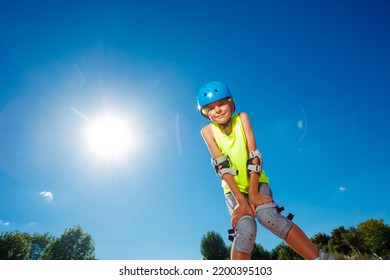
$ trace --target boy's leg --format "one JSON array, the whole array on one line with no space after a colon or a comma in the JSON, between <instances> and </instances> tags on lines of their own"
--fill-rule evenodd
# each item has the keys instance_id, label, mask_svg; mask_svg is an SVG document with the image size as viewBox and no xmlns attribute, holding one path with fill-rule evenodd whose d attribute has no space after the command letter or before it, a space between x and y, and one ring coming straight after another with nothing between
<instances>
[{"instance_id":1,"label":"boy's leg","mask_svg":"<svg viewBox=\"0 0 390 280\"><path fill-rule=\"evenodd\" d=\"M305 259L312 260L316 259L319 255L319 251L318 249L298 226L293 223L292 222L292 226L290 230L287 234L284 240L292 249Z\"/></svg>"},{"instance_id":2,"label":"boy's leg","mask_svg":"<svg viewBox=\"0 0 390 280\"><path fill-rule=\"evenodd\" d=\"M292 227L285 239L286 243L295 251L305 259L312 260L334 260L333 256L320 249L317 248L300 228L292 222Z\"/></svg>"},{"instance_id":3,"label":"boy's leg","mask_svg":"<svg viewBox=\"0 0 390 280\"><path fill-rule=\"evenodd\" d=\"M245 215L238 220L237 225L235 229L235 237L233 241L231 252L231 260L251 260L251 252L253 249L255 242L257 228L256 227L256 223L253 217L249 215ZM236 202L234 198L230 193L225 195L227 205L230 215L232 214L233 210L236 206Z\"/></svg>"},{"instance_id":4,"label":"boy's leg","mask_svg":"<svg viewBox=\"0 0 390 280\"><path fill-rule=\"evenodd\" d=\"M290 230L292 225L291 220L287 218L279 213L283 210L279 210L278 206L273 201L272 203L262 204L257 206L255 213L256 217L261 224L267 229L282 239L284 239ZM262 195L266 195L273 198L272 192L268 184L264 183L259 183L259 191Z\"/></svg>"},{"instance_id":5,"label":"boy's leg","mask_svg":"<svg viewBox=\"0 0 390 280\"><path fill-rule=\"evenodd\" d=\"M275 214L275 211L270 213L269 209L266 216L271 215L275 220L275 224L278 224L278 230L269 226L269 221L264 221L264 214L259 213L262 211L256 211L256 215L260 223L267 228L276 234L281 238L296 252L305 259L323 259L321 256L320 251L311 241L301 229L295 224L291 222L286 218L280 214ZM272 197L272 192L268 184L260 184L259 192L263 194L268 195ZM329 259L334 259L333 256L329 255Z\"/></svg>"},{"instance_id":6,"label":"boy's leg","mask_svg":"<svg viewBox=\"0 0 390 280\"><path fill-rule=\"evenodd\" d=\"M237 225L235 229L235 237L232 246L233 251L232 252L232 259L250 259L251 253L253 249L255 243L257 227L256 228L256 223L253 217L249 215L244 215L238 220Z\"/></svg>"},{"instance_id":7,"label":"boy's leg","mask_svg":"<svg viewBox=\"0 0 390 280\"><path fill-rule=\"evenodd\" d=\"M250 260L251 258L251 254L249 253L250 254L246 253L244 253L237 251L232 245L231 256L231 260Z\"/></svg>"}]
</instances>

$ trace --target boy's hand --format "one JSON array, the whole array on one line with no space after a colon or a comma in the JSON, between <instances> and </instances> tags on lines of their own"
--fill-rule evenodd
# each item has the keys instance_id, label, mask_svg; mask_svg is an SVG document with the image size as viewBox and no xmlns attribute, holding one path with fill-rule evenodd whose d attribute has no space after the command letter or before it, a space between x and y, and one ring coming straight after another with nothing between
<instances>
[{"instance_id":1,"label":"boy's hand","mask_svg":"<svg viewBox=\"0 0 390 280\"><path fill-rule=\"evenodd\" d=\"M254 217L254 213L253 209L249 204L245 202L246 203L238 204L237 205L234 209L231 217L232 227L235 228L238 221L242 216L247 215Z\"/></svg>"},{"instance_id":2,"label":"boy's hand","mask_svg":"<svg viewBox=\"0 0 390 280\"><path fill-rule=\"evenodd\" d=\"M271 203L273 202L273 200L270 196L258 193L257 193L253 195L249 195L249 199L250 203L254 206L254 208L260 205Z\"/></svg>"}]
</instances>

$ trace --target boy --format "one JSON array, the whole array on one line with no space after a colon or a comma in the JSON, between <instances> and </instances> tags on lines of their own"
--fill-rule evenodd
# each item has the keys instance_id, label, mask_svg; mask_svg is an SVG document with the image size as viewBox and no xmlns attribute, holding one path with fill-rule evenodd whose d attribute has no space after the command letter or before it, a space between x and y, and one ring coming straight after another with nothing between
<instances>
[{"instance_id":1,"label":"boy","mask_svg":"<svg viewBox=\"0 0 390 280\"><path fill-rule=\"evenodd\" d=\"M295 251L305 259L333 259L332 256L318 249L298 226L291 222L291 218L286 218L280 214L280 208L274 203L272 194L267 177L262 169L262 156L257 147L253 131L247 113L234 114L235 106L230 90L224 83L216 81L207 83L199 90L197 98L198 108L203 116L212 122L201 130L202 136L212 156L211 160L217 174L222 180L222 185L235 234L231 254L231 259L250 259L256 236L256 223L255 218L265 227L282 239Z\"/></svg>"}]
</instances>

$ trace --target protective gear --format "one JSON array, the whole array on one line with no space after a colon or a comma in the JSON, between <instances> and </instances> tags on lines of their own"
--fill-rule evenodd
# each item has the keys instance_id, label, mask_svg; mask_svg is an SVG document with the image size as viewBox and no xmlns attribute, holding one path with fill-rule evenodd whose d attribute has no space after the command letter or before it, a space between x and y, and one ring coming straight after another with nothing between
<instances>
[{"instance_id":1,"label":"protective gear","mask_svg":"<svg viewBox=\"0 0 390 280\"><path fill-rule=\"evenodd\" d=\"M236 229L232 228L228 230L228 240L232 242L234 241L235 237L235 230Z\"/></svg>"},{"instance_id":2,"label":"protective gear","mask_svg":"<svg viewBox=\"0 0 390 280\"><path fill-rule=\"evenodd\" d=\"M235 176L238 175L238 170L237 170L230 168L230 160L228 156L223 155L223 156L216 158L211 158L211 163L215 170L219 178L223 179L222 178L224 174L229 173Z\"/></svg>"},{"instance_id":3,"label":"protective gear","mask_svg":"<svg viewBox=\"0 0 390 280\"><path fill-rule=\"evenodd\" d=\"M226 99L231 99L232 105L233 103L233 108L232 113L234 112L235 108L234 102L232 100L233 98L231 93L229 89L226 84L223 83L218 81L212 81L214 82L209 82L202 86L198 92L197 98L198 108L198 109L201 113L201 114L207 118L207 113L203 110L205 106L219 100Z\"/></svg>"},{"instance_id":4,"label":"protective gear","mask_svg":"<svg viewBox=\"0 0 390 280\"><path fill-rule=\"evenodd\" d=\"M285 209L282 205L281 207L277 206L276 207L277 212L281 213L281 212L285 210ZM289 213L286 218L291 221L292 221L292 220L294 217L294 215L290 213Z\"/></svg>"},{"instance_id":5,"label":"protective gear","mask_svg":"<svg viewBox=\"0 0 390 280\"><path fill-rule=\"evenodd\" d=\"M280 238L285 239L286 235L290 230L292 225L290 220L280 214L278 206L274 203L270 203L266 204L260 205L256 207L256 216L258 220L264 227L268 229Z\"/></svg>"},{"instance_id":6,"label":"protective gear","mask_svg":"<svg viewBox=\"0 0 390 280\"><path fill-rule=\"evenodd\" d=\"M244 253L250 254L255 244L256 232L257 229L255 220L250 216L248 215L244 215L246 216L243 216L238 220L237 225L235 229L235 236L232 247L233 246L237 251Z\"/></svg>"},{"instance_id":7,"label":"protective gear","mask_svg":"<svg viewBox=\"0 0 390 280\"><path fill-rule=\"evenodd\" d=\"M323 250L321 249L319 249L319 256L314 260L335 260L335 258L330 254L329 254Z\"/></svg>"},{"instance_id":8,"label":"protective gear","mask_svg":"<svg viewBox=\"0 0 390 280\"><path fill-rule=\"evenodd\" d=\"M249 154L249 158L247 162L247 166L248 172L254 172L260 175L262 171L262 167L263 161L262 156L259 150L257 148L255 151L251 151ZM253 163L254 158L258 158L259 159L259 163L258 165Z\"/></svg>"},{"instance_id":9,"label":"protective gear","mask_svg":"<svg viewBox=\"0 0 390 280\"><path fill-rule=\"evenodd\" d=\"M237 145L237 143L245 143L246 139L246 135L239 115L235 113L231 118L232 120L232 125L231 123L232 131L228 138L221 130L218 124L212 123L208 125L210 126L215 140L221 153L225 155L229 155L231 160L234 164L234 168L238 170L238 176L234 177L237 186L241 193L249 193L249 188L250 182L247 169L248 152L247 145ZM269 184L268 178L263 170L258 180L260 185L263 184ZM230 192L230 188L225 181L222 181L222 186L225 194ZM266 188L264 185L262 189Z\"/></svg>"}]
</instances>

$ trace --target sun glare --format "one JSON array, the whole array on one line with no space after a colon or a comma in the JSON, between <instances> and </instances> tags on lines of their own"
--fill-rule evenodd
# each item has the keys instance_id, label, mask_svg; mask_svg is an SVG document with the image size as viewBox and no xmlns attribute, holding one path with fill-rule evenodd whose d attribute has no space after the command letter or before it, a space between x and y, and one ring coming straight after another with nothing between
<instances>
[{"instance_id":1,"label":"sun glare","mask_svg":"<svg viewBox=\"0 0 390 280\"><path fill-rule=\"evenodd\" d=\"M126 155L134 139L131 134L128 123L122 118L111 115L105 115L90 122L86 132L86 137L87 147L96 155L103 158L112 158L117 159Z\"/></svg>"}]
</instances>

